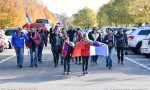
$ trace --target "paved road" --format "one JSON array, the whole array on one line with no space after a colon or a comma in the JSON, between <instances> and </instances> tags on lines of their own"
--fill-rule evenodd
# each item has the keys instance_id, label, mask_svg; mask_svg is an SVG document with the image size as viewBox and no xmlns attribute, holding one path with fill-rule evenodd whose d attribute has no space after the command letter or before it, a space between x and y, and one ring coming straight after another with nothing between
<instances>
[{"instance_id":1,"label":"paved road","mask_svg":"<svg viewBox=\"0 0 150 90\"><path fill-rule=\"evenodd\" d=\"M85 76L82 75L82 70L80 65L75 65L72 61L71 66L71 74L66 76L62 75L63 71L63 66L60 65L58 68L54 68L52 55L50 49L50 47L48 47L44 49L43 63L39 64L39 68L31 68L29 67L30 63L28 56L27 51L25 51L25 56L24 67L25 68L21 69L16 68L16 57L12 57L11 59L5 59L15 54L13 50L7 50L2 53L0 53L0 90L150 90L150 69L149 71L150 65L150 60L149 58L145 58L145 56L139 55L134 55L131 51L130 53L125 60L125 65L118 65L116 56L114 53L113 58L114 62L113 63L113 68L112 70L108 70L105 66L105 59L103 58L99 58L99 60L98 65L95 65L89 64L89 74ZM131 60L135 60L132 63ZM5 62L1 61L5 60ZM143 67L146 66L148 67Z\"/></svg>"}]
</instances>

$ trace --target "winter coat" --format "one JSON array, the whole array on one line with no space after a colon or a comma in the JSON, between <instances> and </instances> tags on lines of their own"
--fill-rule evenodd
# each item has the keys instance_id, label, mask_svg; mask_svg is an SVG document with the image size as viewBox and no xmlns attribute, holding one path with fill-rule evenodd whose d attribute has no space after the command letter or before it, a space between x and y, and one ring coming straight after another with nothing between
<instances>
[{"instance_id":1,"label":"winter coat","mask_svg":"<svg viewBox=\"0 0 150 90\"><path fill-rule=\"evenodd\" d=\"M20 36L18 36L18 32L17 32L13 34L11 42L13 44L11 45L15 47L13 48L24 48L24 44L25 40L28 41L29 39L27 35L24 33L22 31Z\"/></svg>"},{"instance_id":2,"label":"winter coat","mask_svg":"<svg viewBox=\"0 0 150 90\"><path fill-rule=\"evenodd\" d=\"M39 33L38 32L34 32L34 37L32 37L32 32L28 32L27 35L29 37L29 41L26 42L26 46L29 48L31 48L31 46L34 42L35 46L39 46L40 42L41 42L41 38Z\"/></svg>"}]
</instances>

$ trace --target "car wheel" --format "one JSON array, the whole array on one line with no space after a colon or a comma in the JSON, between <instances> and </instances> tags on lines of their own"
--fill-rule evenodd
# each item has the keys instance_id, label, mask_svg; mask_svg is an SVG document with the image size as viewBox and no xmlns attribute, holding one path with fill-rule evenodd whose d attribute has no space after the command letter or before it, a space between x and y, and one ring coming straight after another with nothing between
<instances>
[{"instance_id":1,"label":"car wheel","mask_svg":"<svg viewBox=\"0 0 150 90\"><path fill-rule=\"evenodd\" d=\"M143 42L139 42L136 47L136 50L135 50L137 54L141 54L141 49L140 51L142 43Z\"/></svg>"},{"instance_id":2,"label":"car wheel","mask_svg":"<svg viewBox=\"0 0 150 90\"><path fill-rule=\"evenodd\" d=\"M137 51L135 47L133 50L132 48L132 52L136 54L137 54Z\"/></svg>"}]
</instances>

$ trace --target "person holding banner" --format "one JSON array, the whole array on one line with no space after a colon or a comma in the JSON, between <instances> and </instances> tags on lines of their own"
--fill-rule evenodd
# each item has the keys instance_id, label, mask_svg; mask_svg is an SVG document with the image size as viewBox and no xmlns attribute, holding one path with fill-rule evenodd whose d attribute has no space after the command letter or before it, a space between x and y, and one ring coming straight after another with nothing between
<instances>
[{"instance_id":1,"label":"person holding banner","mask_svg":"<svg viewBox=\"0 0 150 90\"><path fill-rule=\"evenodd\" d=\"M79 28L77 28L77 31L74 35L74 40L73 40L76 45L82 38L81 29ZM81 56L77 57L75 57L75 61L76 59L75 64L79 63L77 64L81 65Z\"/></svg>"},{"instance_id":2,"label":"person holding banner","mask_svg":"<svg viewBox=\"0 0 150 90\"><path fill-rule=\"evenodd\" d=\"M104 38L104 43L106 43L108 45L109 53L108 57L106 59L106 67L108 67L111 71L112 65L112 58L111 57L113 52L114 44L114 36L111 28L109 28L107 32L107 36L106 34Z\"/></svg>"},{"instance_id":3,"label":"person holding banner","mask_svg":"<svg viewBox=\"0 0 150 90\"><path fill-rule=\"evenodd\" d=\"M29 48L30 56L31 63L30 67L34 67L32 66L38 67L38 46L40 43L41 39L39 34L32 25L30 28L31 32L28 32L27 36L29 37L29 41L27 42L26 43L27 48Z\"/></svg>"},{"instance_id":4,"label":"person holding banner","mask_svg":"<svg viewBox=\"0 0 150 90\"><path fill-rule=\"evenodd\" d=\"M92 32L88 33L90 34L88 35L90 40L95 41L101 42L101 34L98 32L96 27L93 27L93 28ZM91 56L91 61L93 64L97 64L98 55L93 55L95 56Z\"/></svg>"},{"instance_id":5,"label":"person holding banner","mask_svg":"<svg viewBox=\"0 0 150 90\"><path fill-rule=\"evenodd\" d=\"M92 41L89 39L87 34L84 34L83 37L82 41L83 43L84 48L81 50L82 58L82 65L83 75L88 74L88 67L89 55L90 57L89 50L91 49L89 49L92 44Z\"/></svg>"},{"instance_id":6,"label":"person holding banner","mask_svg":"<svg viewBox=\"0 0 150 90\"><path fill-rule=\"evenodd\" d=\"M67 74L70 74L70 61L72 53L73 49L72 51L73 47L73 43L69 42L69 38L67 37L65 37L64 40L63 44L62 49L61 55L64 60L64 73L63 74L65 75L67 71Z\"/></svg>"}]
</instances>

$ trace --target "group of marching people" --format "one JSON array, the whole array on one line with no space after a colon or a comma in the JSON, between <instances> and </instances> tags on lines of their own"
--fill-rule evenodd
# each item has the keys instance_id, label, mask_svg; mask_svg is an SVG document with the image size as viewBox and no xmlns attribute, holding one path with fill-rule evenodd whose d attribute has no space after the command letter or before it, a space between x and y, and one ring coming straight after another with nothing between
<instances>
[{"instance_id":1,"label":"group of marching people","mask_svg":"<svg viewBox=\"0 0 150 90\"><path fill-rule=\"evenodd\" d=\"M122 29L118 30L118 31L115 35L111 28L107 30L107 35L104 36L104 37L98 32L96 27L93 27L92 31L88 33L82 33L80 28L78 28L75 30L72 28L69 29L71 30L62 29L61 30L59 26L55 26L53 30L51 27L50 31L44 30L42 30L41 26L38 26L36 30L32 25L30 28L30 32L29 32L26 34L22 32L22 28L20 27L19 26L17 32L13 34L12 39L12 44L15 49L17 57L17 67L21 68L23 67L24 53L24 40L26 43L27 48L29 48L30 52L30 57L31 63L30 67L38 67L38 62L41 63L42 63L42 54L43 48L45 45L46 47L48 42L48 38L49 36L49 41L51 45L51 50L53 54L54 64L54 68L58 67L59 63L59 60L61 60L61 65L64 65L64 75L66 74L70 74L70 63L72 60L76 64L82 65L82 67L83 75L88 74L88 64L90 56L91 58L91 63L96 65L97 63L98 57L97 55L91 56L87 53L87 50L93 45L93 41L96 41L104 43L108 45L109 53L107 58L106 56L106 68L107 66L110 70L112 67L112 61L111 57L113 52L113 49L116 45L118 60L118 65L120 62L123 66L124 56L124 49L128 44L127 40L127 36L123 31ZM72 57L72 56L74 49L76 46L80 41L82 41L84 46L84 49L82 49L82 56L74 57Z\"/></svg>"}]
</instances>

